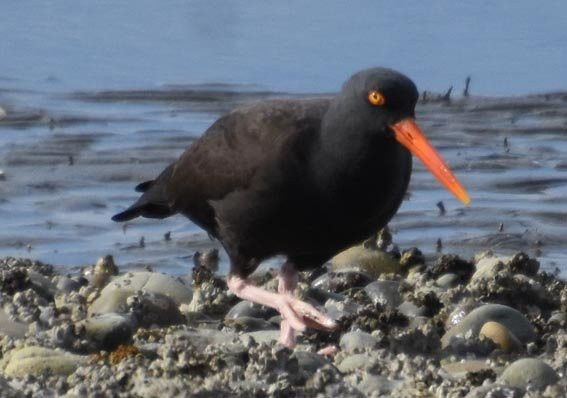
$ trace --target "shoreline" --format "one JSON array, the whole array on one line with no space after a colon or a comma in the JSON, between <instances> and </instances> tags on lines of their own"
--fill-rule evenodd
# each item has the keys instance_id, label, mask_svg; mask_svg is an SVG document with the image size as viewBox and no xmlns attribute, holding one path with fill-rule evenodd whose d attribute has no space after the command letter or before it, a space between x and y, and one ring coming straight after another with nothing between
<instances>
[{"instance_id":1,"label":"shoreline","mask_svg":"<svg viewBox=\"0 0 567 398\"><path fill-rule=\"evenodd\" d=\"M339 328L331 333L308 330L301 335L294 350L277 344L279 317L270 309L240 301L227 291L225 282L208 264L195 267L191 276L181 277L143 270L120 273L111 256L102 257L95 265L72 275L61 275L52 267L33 260L6 258L0 260L0 383L3 396L140 396L283 396L384 397L388 396L483 397L498 393L516 397L530 390L530 397L563 397L567 391L567 283L556 276L539 270L539 263L521 252L507 258L483 252L470 261L448 253L430 262L415 247L400 254L359 246L344 252L324 268L301 274L298 294L317 305L338 322ZM276 289L276 270L255 273L251 279L269 289ZM316 351L331 344L339 348L335 356L318 355Z\"/></svg>"}]
</instances>

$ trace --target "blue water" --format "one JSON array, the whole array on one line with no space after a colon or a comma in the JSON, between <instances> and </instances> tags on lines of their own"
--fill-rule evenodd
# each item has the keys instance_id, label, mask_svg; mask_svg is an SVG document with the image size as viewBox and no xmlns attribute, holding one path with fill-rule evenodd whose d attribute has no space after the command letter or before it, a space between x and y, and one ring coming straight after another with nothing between
<instances>
[{"instance_id":1,"label":"blue water","mask_svg":"<svg viewBox=\"0 0 567 398\"><path fill-rule=\"evenodd\" d=\"M22 80L28 88L48 87L55 79L63 89L81 89L143 87L172 83L201 83L218 82L259 85L274 90L305 92L332 91L352 72L365 67L379 65L395 67L411 76L421 89L443 91L452 85L460 89L466 76L473 76L473 93L485 95L506 95L566 89L567 51L566 2L561 0L541 2L522 0L511 2L479 1L474 2L366 1L351 2L307 1L175 1L161 2L148 0L120 1L39 0L35 1L5 1L0 7L0 77Z\"/></svg>"}]
</instances>

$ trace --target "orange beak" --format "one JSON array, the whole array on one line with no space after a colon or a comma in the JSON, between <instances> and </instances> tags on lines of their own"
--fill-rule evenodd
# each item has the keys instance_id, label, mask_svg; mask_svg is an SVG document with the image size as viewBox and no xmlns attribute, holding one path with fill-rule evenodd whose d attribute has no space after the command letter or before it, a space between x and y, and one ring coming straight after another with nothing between
<instances>
[{"instance_id":1,"label":"orange beak","mask_svg":"<svg viewBox=\"0 0 567 398\"><path fill-rule=\"evenodd\" d=\"M444 161L438 153L428 141L423 133L413 119L405 119L390 126L395 134L395 139L418 157L438 180L464 204L470 204L470 199L466 191L462 186Z\"/></svg>"}]
</instances>

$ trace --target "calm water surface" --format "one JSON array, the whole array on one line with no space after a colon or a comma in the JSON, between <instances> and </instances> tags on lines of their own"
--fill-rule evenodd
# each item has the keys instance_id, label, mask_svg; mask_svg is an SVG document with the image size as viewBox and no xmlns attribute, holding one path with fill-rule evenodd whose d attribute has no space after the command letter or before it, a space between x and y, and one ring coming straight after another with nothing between
<instances>
[{"instance_id":1,"label":"calm water surface","mask_svg":"<svg viewBox=\"0 0 567 398\"><path fill-rule=\"evenodd\" d=\"M560 1L537 4L526 1L470 4L376 1L346 2L231 2L75 1L6 1L0 13L0 105L8 114L0 120L0 220L0 255L28 256L68 268L94 262L101 254L112 253L120 265L150 264L167 272L186 273L193 251L212 246L204 233L181 217L161 221L141 220L123 226L112 223L108 218L134 200L133 185L156 174L221 114L235 105L273 96L335 92L351 73L367 66L382 65L397 68L413 78L421 90L444 92L452 85L457 98L462 91L465 77L471 75L474 98L449 104L428 102L418 107L418 120L470 191L474 203L466 208L450 197L416 161L410 195L391 224L400 247L417 246L432 254L440 237L444 250L467 256L489 248L504 252L523 250L539 257L545 266L567 272L567 143L567 103L564 96L530 97L525 94L567 91L567 31L564 26L567 4ZM441 217L435 203L443 201L448 212ZM164 241L163 233L172 231L172 241ZM138 247L143 236L146 247Z\"/></svg>"}]
</instances>

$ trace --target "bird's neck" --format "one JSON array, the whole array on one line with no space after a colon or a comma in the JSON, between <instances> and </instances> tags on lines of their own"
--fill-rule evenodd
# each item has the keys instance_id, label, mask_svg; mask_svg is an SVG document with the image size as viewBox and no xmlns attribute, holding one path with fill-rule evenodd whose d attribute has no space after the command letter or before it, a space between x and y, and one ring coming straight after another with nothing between
<instances>
[{"instance_id":1,"label":"bird's neck","mask_svg":"<svg viewBox=\"0 0 567 398\"><path fill-rule=\"evenodd\" d=\"M330 105L322 120L320 138L319 152L315 158L319 164L314 165L319 169L332 169L334 175L346 173L347 174L360 172L359 168L368 167L376 162L377 152L386 154L396 152L397 143L387 131L378 131L386 126L379 128L378 124L368 123L369 118L361 117L359 109L350 109L348 103L345 104L335 100Z\"/></svg>"},{"instance_id":2,"label":"bird's neck","mask_svg":"<svg viewBox=\"0 0 567 398\"><path fill-rule=\"evenodd\" d=\"M380 127L367 123L368 119L363 117L339 103L331 103L328 111L322 120L320 140L317 153L314 157L313 170L326 193L337 196L361 193L377 194L376 190L384 191L380 195L390 190L404 193L408 183L411 170L411 154L403 147L386 131L379 131Z\"/></svg>"}]
</instances>

